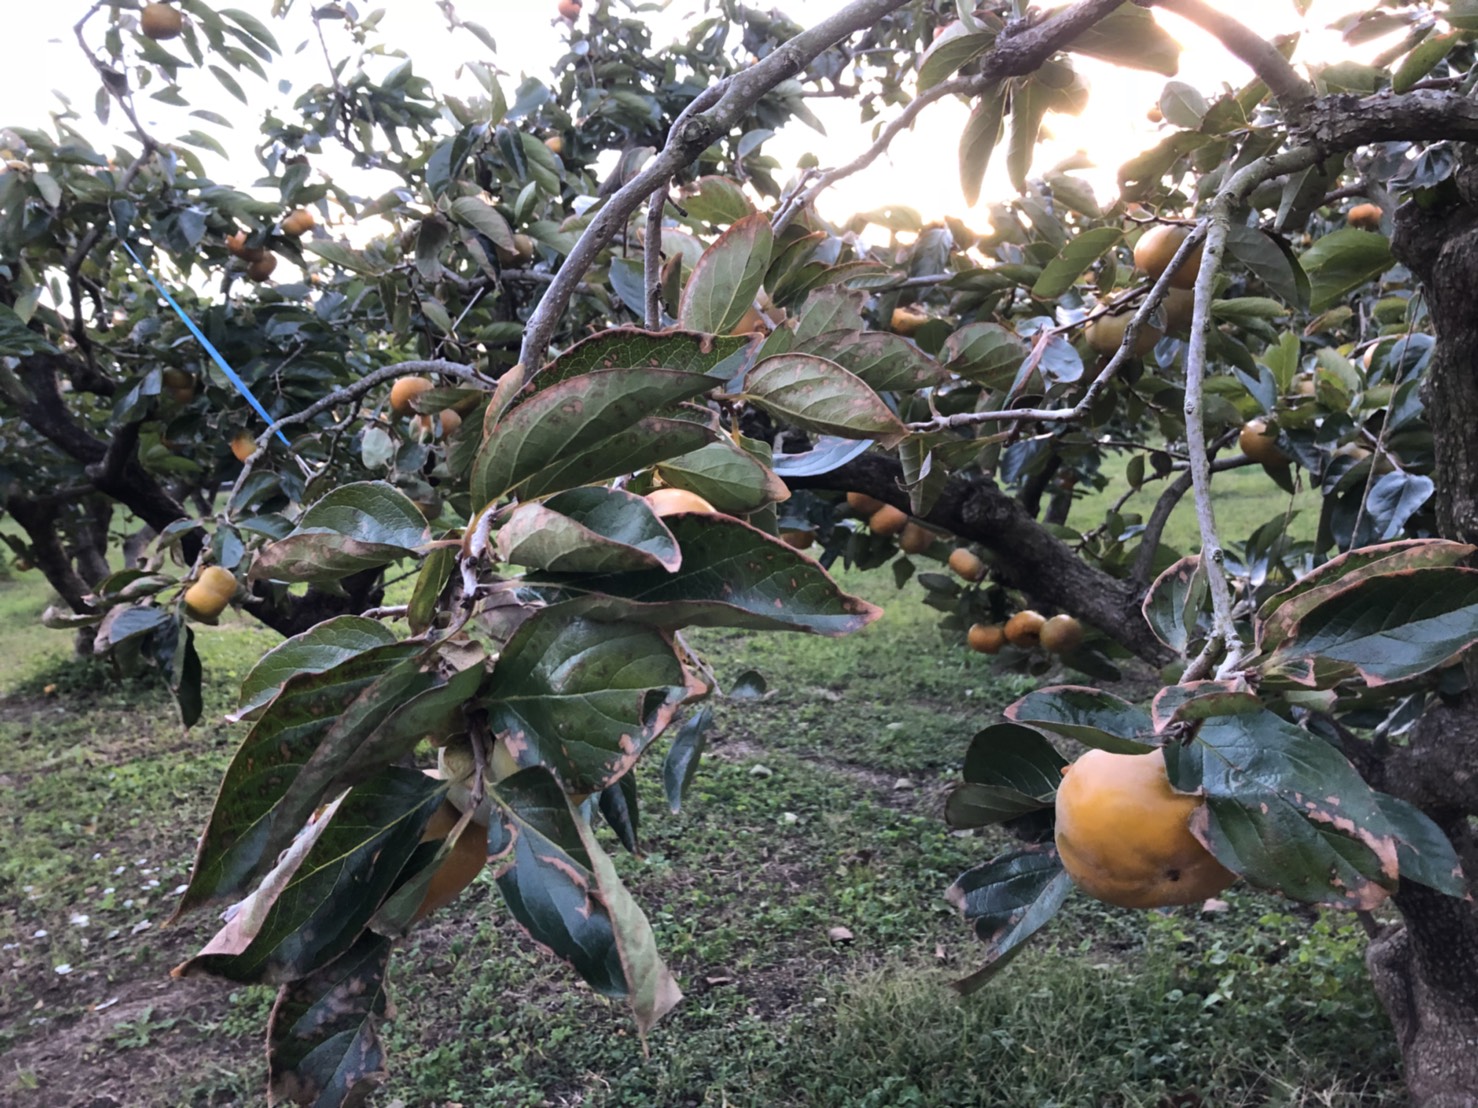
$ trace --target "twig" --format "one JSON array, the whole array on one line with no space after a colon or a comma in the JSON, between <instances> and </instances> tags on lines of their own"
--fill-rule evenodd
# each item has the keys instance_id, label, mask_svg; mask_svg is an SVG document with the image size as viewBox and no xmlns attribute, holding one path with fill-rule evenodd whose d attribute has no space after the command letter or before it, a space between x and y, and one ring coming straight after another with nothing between
<instances>
[{"instance_id":1,"label":"twig","mask_svg":"<svg viewBox=\"0 0 1478 1108\"><path fill-rule=\"evenodd\" d=\"M1311 147L1302 147L1257 159L1240 170L1217 192L1206 221L1206 240L1194 290L1193 320L1186 356L1185 420L1191 479L1201 540L1201 564L1206 574L1212 605L1212 627L1204 650L1184 671L1184 682L1207 676L1213 664L1220 658L1219 674L1231 673L1243 658L1243 648L1233 619L1231 591L1224 568L1224 554L1216 526L1211 495L1211 472L1202 411L1203 390L1207 363L1206 351L1215 283L1230 226L1232 212L1260 182L1305 168L1319 161L1319 153Z\"/></svg>"},{"instance_id":2,"label":"twig","mask_svg":"<svg viewBox=\"0 0 1478 1108\"><path fill-rule=\"evenodd\" d=\"M983 58L978 74L948 80L920 94L891 121L871 147L850 164L822 173L809 185L783 201L772 221L773 232L778 235L802 209L813 204L819 194L833 184L866 168L883 153L898 134L909 126L925 106L950 94L977 95L1004 78L1034 72L1053 52L1117 8L1121 0L1080 0L1026 30L1002 32L991 52Z\"/></svg>"},{"instance_id":3,"label":"twig","mask_svg":"<svg viewBox=\"0 0 1478 1108\"><path fill-rule=\"evenodd\" d=\"M651 194L648 205L644 246L644 317L646 329L653 331L659 330L661 323L661 234L664 210L667 196L668 184L665 182Z\"/></svg>"},{"instance_id":4,"label":"twig","mask_svg":"<svg viewBox=\"0 0 1478 1108\"><path fill-rule=\"evenodd\" d=\"M256 437L256 449L246 460L226 499L226 518L229 519L235 501L267 443L283 428L307 421L334 406L357 399L378 385L395 377L421 373L433 373L461 380L480 382L485 380L475 367L439 359L401 362L375 370L354 383L328 393L309 407L275 421Z\"/></svg>"},{"instance_id":5,"label":"twig","mask_svg":"<svg viewBox=\"0 0 1478 1108\"><path fill-rule=\"evenodd\" d=\"M1127 323L1119 346L1073 407L1052 409L1024 408L955 413L907 425L910 431L928 433L992 422L1034 421L1047 422L1070 422L1082 419L1120 370L1129 360L1141 326L1155 310L1169 290L1171 278L1202 240L1204 232L1199 226L1184 239L1164 271L1153 284L1138 309ZM1110 311L1126 297L1102 306L1098 311L1075 323L1052 329L1052 334L1079 326L1087 320Z\"/></svg>"},{"instance_id":6,"label":"twig","mask_svg":"<svg viewBox=\"0 0 1478 1108\"><path fill-rule=\"evenodd\" d=\"M1188 460L1186 467L1162 492L1155 505L1141 535L1141 543L1127 578L1138 593L1142 592L1148 585L1160 539L1173 511L1193 483ZM1240 454L1237 458L1211 462L1211 471L1221 471L1252 462ZM1210 449L1213 455L1238 437L1240 428L1225 433L1211 444Z\"/></svg>"}]
</instances>

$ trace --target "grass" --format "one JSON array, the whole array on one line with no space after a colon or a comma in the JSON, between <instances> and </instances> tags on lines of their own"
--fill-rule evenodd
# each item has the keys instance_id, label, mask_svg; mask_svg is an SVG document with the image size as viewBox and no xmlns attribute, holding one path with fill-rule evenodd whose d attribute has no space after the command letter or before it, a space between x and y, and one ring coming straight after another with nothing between
<instances>
[{"instance_id":1,"label":"grass","mask_svg":"<svg viewBox=\"0 0 1478 1108\"><path fill-rule=\"evenodd\" d=\"M950 834L938 814L969 735L1029 686L940 633L915 584L896 593L885 574L843 575L846 585L887 606L887 617L851 640L693 632L725 687L755 669L769 685L763 699L719 703L711 749L680 815L661 804L656 761L639 768L646 858L617 857L688 997L641 1047L628 1016L536 951L507 917L485 874L458 903L415 932L392 961L391 1081L372 1103L643 1106L1156 1105L1175 1103L1374 1106L1403 1103L1394 1045L1363 974L1361 933L1343 916L1289 915L1278 901L1233 889L1226 913L1126 913L1075 897L1038 943L981 993L960 1000L946 984L975 967L979 949L940 895L957 873L1007 845L1000 838ZM27 1108L111 1094L121 1103L186 1106L260 1101L261 1041L272 990L213 982L169 982L165 972L201 944L217 922L204 912L162 928L240 728L210 722L182 734L167 693L148 679L112 684L101 666L70 659L67 635L33 628L46 597L32 576L0 583L0 780L5 851L0 857L0 1102ZM236 682L274 636L230 620L199 635L209 683L206 720L220 719ZM826 933L840 925L855 939L835 946Z\"/></svg>"}]
</instances>

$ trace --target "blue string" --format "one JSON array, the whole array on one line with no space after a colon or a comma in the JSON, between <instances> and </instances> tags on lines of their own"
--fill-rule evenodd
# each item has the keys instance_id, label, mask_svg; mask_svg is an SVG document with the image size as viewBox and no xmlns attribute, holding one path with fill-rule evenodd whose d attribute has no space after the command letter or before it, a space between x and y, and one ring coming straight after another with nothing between
<instances>
[{"instance_id":1,"label":"blue string","mask_svg":"<svg viewBox=\"0 0 1478 1108\"><path fill-rule=\"evenodd\" d=\"M226 375L232 384L246 399L270 427L275 421L239 376L163 285L152 273L127 241L119 238L125 249L142 270L159 293L173 309L188 329ZM280 428L276 433L284 446L292 447Z\"/></svg>"}]
</instances>

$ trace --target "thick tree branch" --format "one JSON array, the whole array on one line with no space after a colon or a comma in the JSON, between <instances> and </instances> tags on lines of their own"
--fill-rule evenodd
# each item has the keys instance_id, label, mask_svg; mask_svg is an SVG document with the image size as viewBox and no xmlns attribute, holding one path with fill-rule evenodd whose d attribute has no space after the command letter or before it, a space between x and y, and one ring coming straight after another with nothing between
<instances>
[{"instance_id":1,"label":"thick tree branch","mask_svg":"<svg viewBox=\"0 0 1478 1108\"><path fill-rule=\"evenodd\" d=\"M1215 36L1232 53L1250 67L1269 88L1286 112L1299 112L1313 101L1315 94L1313 86L1301 78L1276 47L1223 11L1200 0L1155 0L1157 6L1181 16Z\"/></svg>"},{"instance_id":2,"label":"thick tree branch","mask_svg":"<svg viewBox=\"0 0 1478 1108\"><path fill-rule=\"evenodd\" d=\"M1045 605L1065 610L1095 626L1149 663L1163 666L1172 656L1150 632L1139 612L1139 594L1128 585L1085 563L1075 551L1032 518L1017 501L987 479L956 474L950 478L923 522L982 545L997 556L992 572L1001 583L1029 594ZM908 512L910 508L899 462L882 454L868 453L826 474L808 477L786 476L786 483L793 488L864 492Z\"/></svg>"}]
</instances>

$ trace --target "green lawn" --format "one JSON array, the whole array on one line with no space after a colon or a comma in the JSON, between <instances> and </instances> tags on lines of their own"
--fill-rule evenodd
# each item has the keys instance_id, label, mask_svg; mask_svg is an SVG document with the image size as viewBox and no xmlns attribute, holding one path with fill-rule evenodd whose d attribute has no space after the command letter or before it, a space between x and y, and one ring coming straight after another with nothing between
<instances>
[{"instance_id":1,"label":"green lawn","mask_svg":"<svg viewBox=\"0 0 1478 1108\"><path fill-rule=\"evenodd\" d=\"M711 748L681 815L661 804L657 761L639 766L646 858L618 858L688 996L642 1047L627 1016L538 952L509 919L484 875L460 901L416 931L392 964L391 1080L373 1104L685 1106L1161 1105L1182 1094L1206 1105L1392 1105L1404 1102L1390 1031L1364 979L1361 934L1344 915L1288 914L1276 901L1234 888L1223 914L1122 912L1076 897L1042 940L979 995L959 1000L946 984L975 967L978 947L941 896L955 874L1008 845L998 837L949 833L939 813L969 736L1028 686L941 634L915 583L898 592L886 571L842 579L888 609L885 618L851 640L706 632L689 635L727 686L748 668L762 672L770 688L763 700L719 703ZM70 660L68 636L33 625L47 598L33 573L0 582L0 778L5 849L0 855L0 1103L26 1108L84 1103L105 1094L126 1105L258 1104L269 990L166 977L214 928L207 912L163 928L220 775L241 730L211 721L183 734L166 693L149 680L112 684L101 665ZM206 720L220 719L236 682L274 636L230 620L199 635L210 684ZM840 925L856 939L833 946L826 932Z\"/></svg>"}]
</instances>

